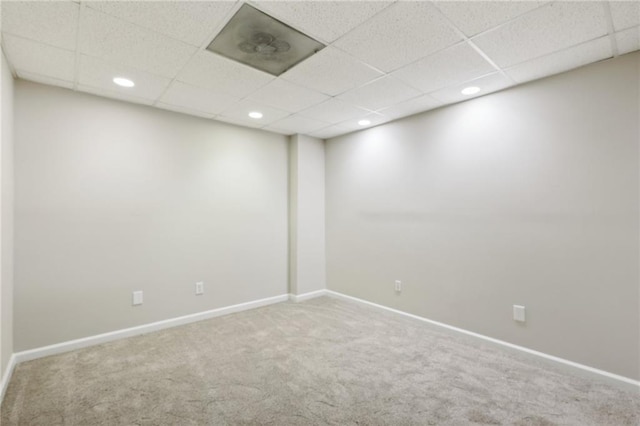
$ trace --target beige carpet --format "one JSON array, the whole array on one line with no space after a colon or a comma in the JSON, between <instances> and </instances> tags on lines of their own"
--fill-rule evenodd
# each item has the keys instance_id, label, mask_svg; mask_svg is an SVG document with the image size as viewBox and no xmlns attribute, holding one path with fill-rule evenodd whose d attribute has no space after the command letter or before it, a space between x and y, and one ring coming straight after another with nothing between
<instances>
[{"instance_id":1,"label":"beige carpet","mask_svg":"<svg viewBox=\"0 0 640 426\"><path fill-rule=\"evenodd\" d=\"M638 425L640 421L640 395L549 369L524 355L508 352L465 336L452 336L423 323L365 306L324 297L301 303L284 303L20 364L13 375L2 408L2 426L19 425L443 425L489 424L494 425Z\"/></svg>"}]
</instances>

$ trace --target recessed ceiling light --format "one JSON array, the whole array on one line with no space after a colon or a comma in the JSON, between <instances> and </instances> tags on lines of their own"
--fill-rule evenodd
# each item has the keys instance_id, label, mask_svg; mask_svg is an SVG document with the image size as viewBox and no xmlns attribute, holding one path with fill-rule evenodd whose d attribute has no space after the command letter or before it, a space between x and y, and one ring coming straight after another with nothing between
<instances>
[{"instance_id":1,"label":"recessed ceiling light","mask_svg":"<svg viewBox=\"0 0 640 426\"><path fill-rule=\"evenodd\" d=\"M465 95L472 95L477 93L481 90L479 87L473 86L469 86L471 87L467 87L462 90L461 93Z\"/></svg>"},{"instance_id":2,"label":"recessed ceiling light","mask_svg":"<svg viewBox=\"0 0 640 426\"><path fill-rule=\"evenodd\" d=\"M263 114L261 112L253 111L248 114L249 116L250 117L254 119L259 119L263 117Z\"/></svg>"},{"instance_id":3,"label":"recessed ceiling light","mask_svg":"<svg viewBox=\"0 0 640 426\"><path fill-rule=\"evenodd\" d=\"M121 77L116 77L112 79L114 83L122 87L126 87L129 88L135 86L135 83L129 79Z\"/></svg>"},{"instance_id":4,"label":"recessed ceiling light","mask_svg":"<svg viewBox=\"0 0 640 426\"><path fill-rule=\"evenodd\" d=\"M358 120L358 124L362 126L366 126L372 123L368 120L364 119L359 121Z\"/></svg>"}]
</instances>

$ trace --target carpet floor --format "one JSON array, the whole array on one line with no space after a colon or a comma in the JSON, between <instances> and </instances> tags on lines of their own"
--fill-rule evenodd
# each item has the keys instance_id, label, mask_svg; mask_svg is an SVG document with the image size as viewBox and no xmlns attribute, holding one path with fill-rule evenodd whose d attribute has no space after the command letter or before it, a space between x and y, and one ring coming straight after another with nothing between
<instances>
[{"instance_id":1,"label":"carpet floor","mask_svg":"<svg viewBox=\"0 0 640 426\"><path fill-rule=\"evenodd\" d=\"M19 364L9 385L1 411L2 425L419 425L640 425L640 394L569 374L544 363L466 336L451 335L422 322L355 303L324 297L300 303L282 303Z\"/></svg>"}]
</instances>

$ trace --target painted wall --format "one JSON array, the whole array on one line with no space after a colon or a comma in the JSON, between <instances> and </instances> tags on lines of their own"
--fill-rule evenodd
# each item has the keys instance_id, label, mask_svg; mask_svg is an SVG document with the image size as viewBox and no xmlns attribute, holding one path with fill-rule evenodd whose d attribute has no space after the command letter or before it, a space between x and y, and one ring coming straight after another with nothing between
<instances>
[{"instance_id":1,"label":"painted wall","mask_svg":"<svg viewBox=\"0 0 640 426\"><path fill-rule=\"evenodd\" d=\"M635 53L483 97L327 141L327 288L639 380L639 183L639 54ZM523 324L512 321L513 304L526 305L527 322ZM394 279L403 281L403 292L394 293Z\"/></svg>"},{"instance_id":2,"label":"painted wall","mask_svg":"<svg viewBox=\"0 0 640 426\"><path fill-rule=\"evenodd\" d=\"M290 292L297 295L312 292L326 288L325 227L325 183L324 144L322 140L304 135L293 135L290 142L289 170L290 176L289 222L290 252L289 266Z\"/></svg>"},{"instance_id":3,"label":"painted wall","mask_svg":"<svg viewBox=\"0 0 640 426\"><path fill-rule=\"evenodd\" d=\"M287 137L137 105L129 104L18 80L15 99L15 181L16 189L15 252L15 352L160 320L287 293ZM144 305L132 307L133 290L144 290ZM205 281L205 295L195 296L195 282Z\"/></svg>"},{"instance_id":4,"label":"painted wall","mask_svg":"<svg viewBox=\"0 0 640 426\"><path fill-rule=\"evenodd\" d=\"M14 81L3 53L1 55L0 86L1 114L0 152L0 281L0 376L4 375L11 356L13 352L13 109Z\"/></svg>"}]
</instances>

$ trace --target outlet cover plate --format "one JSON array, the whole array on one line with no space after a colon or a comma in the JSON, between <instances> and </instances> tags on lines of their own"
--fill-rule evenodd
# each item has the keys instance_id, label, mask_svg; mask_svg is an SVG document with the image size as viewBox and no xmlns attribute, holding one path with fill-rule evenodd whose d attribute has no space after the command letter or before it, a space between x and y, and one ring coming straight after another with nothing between
<instances>
[{"instance_id":1,"label":"outlet cover plate","mask_svg":"<svg viewBox=\"0 0 640 426\"><path fill-rule=\"evenodd\" d=\"M134 306L137 305L141 305L143 302L143 291L134 291L133 294L133 298L132 303Z\"/></svg>"},{"instance_id":2,"label":"outlet cover plate","mask_svg":"<svg viewBox=\"0 0 640 426\"><path fill-rule=\"evenodd\" d=\"M525 306L519 305L513 305L513 319L518 322L525 322Z\"/></svg>"}]
</instances>

